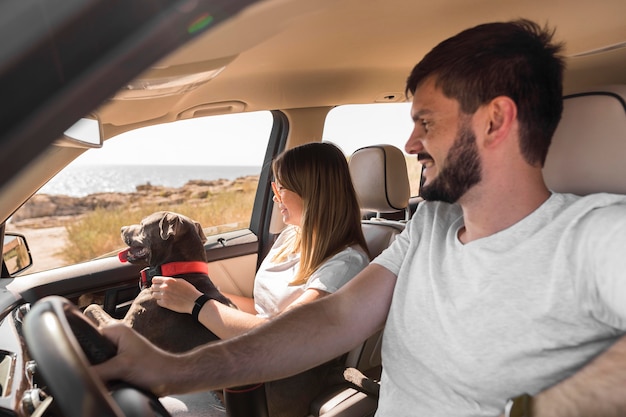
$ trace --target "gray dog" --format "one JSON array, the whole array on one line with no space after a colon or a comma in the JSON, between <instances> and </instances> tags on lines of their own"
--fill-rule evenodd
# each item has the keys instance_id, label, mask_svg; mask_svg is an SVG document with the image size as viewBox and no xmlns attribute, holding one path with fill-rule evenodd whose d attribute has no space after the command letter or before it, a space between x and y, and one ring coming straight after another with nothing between
<instances>
[{"instance_id":1,"label":"gray dog","mask_svg":"<svg viewBox=\"0 0 626 417\"><path fill-rule=\"evenodd\" d=\"M185 279L210 298L235 308L234 304L217 289L208 276L207 261L204 245L206 238L200 224L185 216L170 212L156 212L143 219L140 224L122 227L120 235L129 248L120 253L120 260L148 266L141 272L141 284L142 290L132 303L128 312L121 321L131 327L161 348L171 352L183 352L208 342L218 340L218 337L205 327L194 320L191 315L178 313L159 306L152 297L149 287L153 276L162 275ZM98 326L109 323L115 320L97 304L91 304L83 312Z\"/></svg>"}]
</instances>

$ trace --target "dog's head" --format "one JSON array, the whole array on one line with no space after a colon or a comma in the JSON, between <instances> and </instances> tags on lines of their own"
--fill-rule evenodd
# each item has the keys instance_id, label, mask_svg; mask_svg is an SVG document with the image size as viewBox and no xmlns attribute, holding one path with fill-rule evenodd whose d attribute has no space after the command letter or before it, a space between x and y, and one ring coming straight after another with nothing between
<instances>
[{"instance_id":1,"label":"dog's head","mask_svg":"<svg viewBox=\"0 0 626 417\"><path fill-rule=\"evenodd\" d=\"M154 213L143 219L140 224L121 227L121 238L129 248L123 253L127 261L136 264L145 264L152 267L170 262L191 261L206 261L206 253L204 247L206 237L199 223L181 214L163 211Z\"/></svg>"}]
</instances>

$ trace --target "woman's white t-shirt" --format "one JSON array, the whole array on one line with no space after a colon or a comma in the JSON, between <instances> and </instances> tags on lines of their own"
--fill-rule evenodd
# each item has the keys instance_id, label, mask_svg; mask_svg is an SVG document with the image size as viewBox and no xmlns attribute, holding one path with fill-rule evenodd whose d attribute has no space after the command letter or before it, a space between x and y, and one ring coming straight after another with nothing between
<instances>
[{"instance_id":1,"label":"woman's white t-shirt","mask_svg":"<svg viewBox=\"0 0 626 417\"><path fill-rule=\"evenodd\" d=\"M306 283L301 285L288 285L294 278L300 264L300 254L291 254L286 261L278 263L273 262L274 255L278 252L286 240L293 238L296 231L296 227L290 227L283 231L260 266L255 279L254 292L255 308L259 317L270 318L276 316L300 296L308 289L318 289L329 293L333 293L346 283L370 263L367 254L358 246L348 247L327 260L314 272Z\"/></svg>"}]
</instances>

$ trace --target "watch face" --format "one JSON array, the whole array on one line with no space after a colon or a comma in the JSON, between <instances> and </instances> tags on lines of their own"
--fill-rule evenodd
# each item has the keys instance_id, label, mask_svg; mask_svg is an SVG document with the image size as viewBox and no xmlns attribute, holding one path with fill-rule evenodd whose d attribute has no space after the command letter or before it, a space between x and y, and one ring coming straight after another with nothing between
<instances>
[{"instance_id":1,"label":"watch face","mask_svg":"<svg viewBox=\"0 0 626 417\"><path fill-rule=\"evenodd\" d=\"M504 417L511 417L511 413L514 402L513 399L508 399L505 406L504 413Z\"/></svg>"},{"instance_id":2,"label":"watch face","mask_svg":"<svg viewBox=\"0 0 626 417\"><path fill-rule=\"evenodd\" d=\"M509 400L508 401L505 407L505 417L531 417L531 403L532 397L526 393L522 395Z\"/></svg>"}]
</instances>

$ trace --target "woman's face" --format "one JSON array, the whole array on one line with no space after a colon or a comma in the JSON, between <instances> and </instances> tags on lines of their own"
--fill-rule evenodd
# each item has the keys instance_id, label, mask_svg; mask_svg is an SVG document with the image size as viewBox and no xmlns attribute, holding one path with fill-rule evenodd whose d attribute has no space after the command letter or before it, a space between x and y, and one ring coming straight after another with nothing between
<instances>
[{"instance_id":1,"label":"woman's face","mask_svg":"<svg viewBox=\"0 0 626 417\"><path fill-rule=\"evenodd\" d=\"M303 199L296 193L285 188L279 182L272 182L272 186L274 193L273 201L278 203L283 222L290 225L301 226L303 211Z\"/></svg>"}]
</instances>

